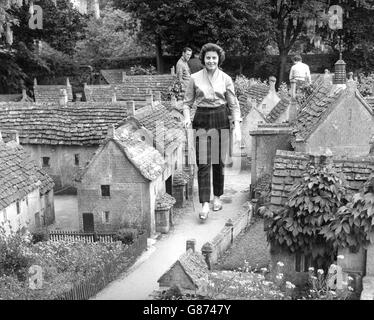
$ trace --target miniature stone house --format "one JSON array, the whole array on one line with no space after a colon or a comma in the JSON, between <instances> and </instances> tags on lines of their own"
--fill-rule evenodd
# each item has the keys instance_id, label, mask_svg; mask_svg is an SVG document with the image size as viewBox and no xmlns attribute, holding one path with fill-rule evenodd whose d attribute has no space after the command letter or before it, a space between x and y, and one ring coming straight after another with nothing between
<instances>
[{"instance_id":1,"label":"miniature stone house","mask_svg":"<svg viewBox=\"0 0 374 320\"><path fill-rule=\"evenodd\" d=\"M54 208L53 180L41 169L36 165L22 147L14 141L3 143L0 133L0 223L5 222L9 222L14 231L25 228L32 232L49 225L55 221ZM9 231L8 225L4 225L6 231Z\"/></svg>"},{"instance_id":2,"label":"miniature stone house","mask_svg":"<svg viewBox=\"0 0 374 320\"><path fill-rule=\"evenodd\" d=\"M175 207L184 207L185 205L185 200L188 199L188 185L190 178L189 174L182 171L178 171L174 173L173 178L173 196L174 196L176 200Z\"/></svg>"},{"instance_id":3,"label":"miniature stone house","mask_svg":"<svg viewBox=\"0 0 374 320\"><path fill-rule=\"evenodd\" d=\"M275 77L270 77L269 80L270 87L262 83L255 83L250 86L249 90L239 97L239 102L241 111L241 115L243 119L242 128L242 141L243 141L246 154L250 157L252 145L251 138L249 131L257 129L257 123L266 122L266 117L268 114L280 100L280 98L275 90L275 84L276 80Z\"/></svg>"},{"instance_id":4,"label":"miniature stone house","mask_svg":"<svg viewBox=\"0 0 374 320\"><path fill-rule=\"evenodd\" d=\"M293 145L296 151L311 153L319 153L332 152L334 156L357 156L368 155L370 148L369 142L373 134L374 123L373 110L357 89L357 83L352 79L347 81L345 77L345 64L343 60L339 60L335 67L344 70L335 73L333 84L326 83L313 93L303 107L296 120L294 126L294 134Z\"/></svg>"},{"instance_id":5,"label":"miniature stone house","mask_svg":"<svg viewBox=\"0 0 374 320\"><path fill-rule=\"evenodd\" d=\"M318 157L311 157L307 154L299 152L287 151L278 150L275 157L271 184L270 210L275 214L283 207L286 202L291 189L302 178L302 174L305 169L307 164L313 159L318 162ZM339 158L330 158L332 162L332 166L339 175L340 173L346 182L351 193L357 192L373 171L374 167L374 159L370 154L365 157ZM304 284L308 277L307 273L309 267L312 266L312 258L301 253L293 254L282 249L272 246L271 253L272 268L275 269L278 261L284 262L284 273L286 277L296 284ZM365 274L364 251L356 253L352 253L346 250L339 249L339 252L344 254L347 258L343 261L338 261L342 267L344 272L354 277L359 282Z\"/></svg>"},{"instance_id":6,"label":"miniature stone house","mask_svg":"<svg viewBox=\"0 0 374 320\"><path fill-rule=\"evenodd\" d=\"M147 230L148 235L154 234L156 230L155 211L156 195L164 190L164 182L161 175L165 169L165 161L158 151L140 138L131 128L117 130L113 128L108 131L108 136L88 165L78 178L78 208L80 229L84 231L113 231L123 227L133 227Z\"/></svg>"},{"instance_id":7,"label":"miniature stone house","mask_svg":"<svg viewBox=\"0 0 374 320\"><path fill-rule=\"evenodd\" d=\"M34 86L33 88L34 92L34 96L35 102L39 103L39 102L43 103L50 102L55 102L55 103L59 101L60 91L61 89L65 89L67 93L67 101L71 102L73 100L73 96L72 87L69 81L69 77L66 80L66 85L38 85L36 79L34 79Z\"/></svg>"},{"instance_id":8,"label":"miniature stone house","mask_svg":"<svg viewBox=\"0 0 374 320\"><path fill-rule=\"evenodd\" d=\"M166 289L174 285L178 285L182 289L184 293L196 294L199 289L201 288L203 279L206 279L209 272L207 265L202 254L196 252L192 249L188 249L185 253L181 255L177 261L160 277L158 281L160 289Z\"/></svg>"},{"instance_id":9,"label":"miniature stone house","mask_svg":"<svg viewBox=\"0 0 374 320\"><path fill-rule=\"evenodd\" d=\"M167 233L169 232L170 226L174 225L173 218L173 207L176 201L172 196L167 193L163 193L163 194L157 196L156 201L155 214L156 232Z\"/></svg>"},{"instance_id":10,"label":"miniature stone house","mask_svg":"<svg viewBox=\"0 0 374 320\"><path fill-rule=\"evenodd\" d=\"M9 131L18 131L20 143L30 155L32 159L52 177L55 183L55 190L63 190L75 193L74 178L77 173L90 159L106 136L108 125L116 124L135 112L132 105L128 106L125 102L67 102L66 91L59 92L60 102L46 103L39 103L13 102L0 104L0 129L4 134Z\"/></svg>"}]
</instances>

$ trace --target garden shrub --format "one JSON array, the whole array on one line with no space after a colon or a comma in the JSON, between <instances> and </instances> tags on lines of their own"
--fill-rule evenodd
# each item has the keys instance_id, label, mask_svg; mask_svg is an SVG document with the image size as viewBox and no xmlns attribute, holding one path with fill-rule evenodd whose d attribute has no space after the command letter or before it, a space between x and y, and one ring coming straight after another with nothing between
<instances>
[{"instance_id":1,"label":"garden shrub","mask_svg":"<svg viewBox=\"0 0 374 320\"><path fill-rule=\"evenodd\" d=\"M125 244L132 244L137 237L138 237L139 233L138 229L132 228L120 228L116 233L113 238L116 241L120 241Z\"/></svg>"},{"instance_id":2,"label":"garden shrub","mask_svg":"<svg viewBox=\"0 0 374 320\"><path fill-rule=\"evenodd\" d=\"M179 79L177 78L175 78L173 82L168 88L166 95L163 95L163 100L166 101L170 101L173 96L178 100L182 100L183 98L182 85Z\"/></svg>"},{"instance_id":3,"label":"garden shrub","mask_svg":"<svg viewBox=\"0 0 374 320\"><path fill-rule=\"evenodd\" d=\"M329 224L336 216L338 209L345 201L346 189L343 182L333 169L331 165L325 166L316 166L309 164L300 182L295 185L291 191L284 208L275 214L269 210L265 210L265 216L270 219L270 223L267 229L267 239L273 246L282 248L288 250L292 253L312 254L313 259L316 266L324 266L326 269L326 263L330 264L336 254L333 245L333 241L327 241L321 232L325 226Z\"/></svg>"},{"instance_id":4,"label":"garden shrub","mask_svg":"<svg viewBox=\"0 0 374 320\"><path fill-rule=\"evenodd\" d=\"M44 230L38 230L32 233L32 243L34 244L43 241L48 241L49 239L48 235L48 231Z\"/></svg>"},{"instance_id":5,"label":"garden shrub","mask_svg":"<svg viewBox=\"0 0 374 320\"><path fill-rule=\"evenodd\" d=\"M157 74L157 72L156 68L152 65L151 65L148 67L143 67L140 65L136 65L132 67L131 67L127 74L130 75L153 75Z\"/></svg>"},{"instance_id":6,"label":"garden shrub","mask_svg":"<svg viewBox=\"0 0 374 320\"><path fill-rule=\"evenodd\" d=\"M235 90L235 92L238 98L246 92L250 87L250 82L248 78L243 75L239 75L237 76L236 76L234 84Z\"/></svg>"},{"instance_id":7,"label":"garden shrub","mask_svg":"<svg viewBox=\"0 0 374 320\"><path fill-rule=\"evenodd\" d=\"M374 73L369 74L366 76L362 73L360 73L359 76L359 81L358 86L357 86L359 91L364 97L366 96L370 96L374 95Z\"/></svg>"},{"instance_id":8,"label":"garden shrub","mask_svg":"<svg viewBox=\"0 0 374 320\"><path fill-rule=\"evenodd\" d=\"M364 185L361 191L353 195L348 203L340 207L335 217L331 220L329 224L323 227L321 234L329 241L333 241L335 248L348 248L353 252L357 252L362 246L365 247L370 244L374 244L374 175L372 174Z\"/></svg>"}]
</instances>

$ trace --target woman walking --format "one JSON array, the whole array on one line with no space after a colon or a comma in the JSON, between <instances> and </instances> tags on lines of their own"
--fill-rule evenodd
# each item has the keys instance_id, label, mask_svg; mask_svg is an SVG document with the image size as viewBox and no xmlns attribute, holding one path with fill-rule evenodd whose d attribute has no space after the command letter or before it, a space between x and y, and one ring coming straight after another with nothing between
<instances>
[{"instance_id":1,"label":"woman walking","mask_svg":"<svg viewBox=\"0 0 374 320\"><path fill-rule=\"evenodd\" d=\"M225 54L223 49L218 45L211 43L207 43L202 48L200 54L200 59L205 68L192 75L186 89L183 108L186 129L191 126L190 109L194 104L197 108L192 124L196 138L196 161L198 168L198 178L199 200L202 205L199 217L204 220L208 217L211 189L211 167L213 174L213 211L217 211L222 209L222 203L219 197L223 194L224 188L224 165L229 152L229 140L230 124L233 129L232 136L235 144L240 140L241 133L240 128L240 109L238 101L235 94L234 85L232 79L219 68L225 59ZM231 114L231 120L228 118Z\"/></svg>"}]
</instances>

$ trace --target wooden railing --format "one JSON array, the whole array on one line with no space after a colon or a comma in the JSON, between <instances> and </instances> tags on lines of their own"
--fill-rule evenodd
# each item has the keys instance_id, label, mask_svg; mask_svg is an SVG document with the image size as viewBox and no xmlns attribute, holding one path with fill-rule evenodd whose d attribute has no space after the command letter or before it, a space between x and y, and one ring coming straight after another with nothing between
<instances>
[{"instance_id":1,"label":"wooden railing","mask_svg":"<svg viewBox=\"0 0 374 320\"><path fill-rule=\"evenodd\" d=\"M114 242L113 237L115 233L110 233L96 232L86 233L75 231L54 230L50 230L48 233L49 237L47 238L51 241L78 241L76 240L87 242L85 243L98 242L110 243Z\"/></svg>"}]
</instances>

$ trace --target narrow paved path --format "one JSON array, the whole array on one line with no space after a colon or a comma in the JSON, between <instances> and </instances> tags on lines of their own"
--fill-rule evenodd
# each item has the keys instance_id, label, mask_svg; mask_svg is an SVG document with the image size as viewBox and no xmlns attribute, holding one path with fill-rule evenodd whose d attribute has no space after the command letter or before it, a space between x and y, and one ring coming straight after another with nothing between
<instances>
[{"instance_id":1,"label":"narrow paved path","mask_svg":"<svg viewBox=\"0 0 374 320\"><path fill-rule=\"evenodd\" d=\"M224 206L223 210L216 212L211 212L207 221L203 223L200 222L193 208L189 207L177 221L173 229L159 240L141 256L132 268L120 278L111 283L95 296L90 299L96 300L133 300L137 299L144 300L151 299L150 294L158 288L157 280L163 275L185 250L186 240L191 239L196 239L196 250L200 250L203 244L213 239L216 235L224 226L227 220L234 217L242 207L248 198L248 189L250 182L250 172L246 171L239 174L236 172L228 170L226 176L224 200ZM194 200L194 206L197 210L200 208L195 189Z\"/></svg>"}]
</instances>

